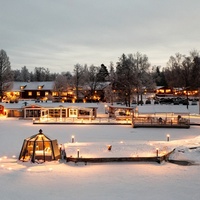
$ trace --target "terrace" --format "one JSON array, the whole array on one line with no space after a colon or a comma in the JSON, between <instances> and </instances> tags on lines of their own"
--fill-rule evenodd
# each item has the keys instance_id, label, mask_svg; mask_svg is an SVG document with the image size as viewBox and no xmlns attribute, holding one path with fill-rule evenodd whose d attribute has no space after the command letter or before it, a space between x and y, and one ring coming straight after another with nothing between
<instances>
[{"instance_id":1,"label":"terrace","mask_svg":"<svg viewBox=\"0 0 200 200\"><path fill-rule=\"evenodd\" d=\"M180 106L178 110L177 107L163 106L159 106L157 105L148 110L146 106L144 110L141 106L139 109L136 109L135 115L133 119L132 118L132 123L134 128L143 127L148 127L167 128L190 128L190 116L188 111L181 107Z\"/></svg>"}]
</instances>

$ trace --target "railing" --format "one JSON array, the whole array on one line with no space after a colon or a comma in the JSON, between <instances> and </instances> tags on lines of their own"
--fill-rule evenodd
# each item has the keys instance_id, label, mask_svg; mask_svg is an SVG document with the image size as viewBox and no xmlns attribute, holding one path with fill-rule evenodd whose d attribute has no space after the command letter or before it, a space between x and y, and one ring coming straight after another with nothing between
<instances>
[{"instance_id":1,"label":"railing","mask_svg":"<svg viewBox=\"0 0 200 200\"><path fill-rule=\"evenodd\" d=\"M179 121L175 119L167 118L164 120L159 119L161 120L158 119L160 118L148 118L142 117L144 118L134 118L133 120L133 124L137 126L137 125L140 126L181 126L179 127L184 126L190 126L190 122L189 119L183 119L180 121Z\"/></svg>"},{"instance_id":2,"label":"railing","mask_svg":"<svg viewBox=\"0 0 200 200\"><path fill-rule=\"evenodd\" d=\"M33 119L33 123L51 123L61 123L79 124L131 124L132 122L130 118L129 119L125 119L117 120L115 118L103 117L96 117L95 119L87 118L79 118L75 117L67 118L52 118L44 117L46 118Z\"/></svg>"}]
</instances>

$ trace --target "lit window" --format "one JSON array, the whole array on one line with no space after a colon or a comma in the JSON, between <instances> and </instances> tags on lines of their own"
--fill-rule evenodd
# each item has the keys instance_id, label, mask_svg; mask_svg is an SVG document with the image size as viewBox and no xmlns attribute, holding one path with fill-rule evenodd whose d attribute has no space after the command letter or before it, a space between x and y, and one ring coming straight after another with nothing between
<instances>
[{"instance_id":1,"label":"lit window","mask_svg":"<svg viewBox=\"0 0 200 200\"><path fill-rule=\"evenodd\" d=\"M37 92L37 96L40 96L40 92Z\"/></svg>"},{"instance_id":2,"label":"lit window","mask_svg":"<svg viewBox=\"0 0 200 200\"><path fill-rule=\"evenodd\" d=\"M69 112L70 117L75 116L77 116L77 110L75 109L70 109Z\"/></svg>"},{"instance_id":3,"label":"lit window","mask_svg":"<svg viewBox=\"0 0 200 200\"><path fill-rule=\"evenodd\" d=\"M32 91L28 92L28 96L32 96L32 92L30 92Z\"/></svg>"},{"instance_id":4,"label":"lit window","mask_svg":"<svg viewBox=\"0 0 200 200\"><path fill-rule=\"evenodd\" d=\"M42 89L44 85L42 86L38 86L38 89L41 90Z\"/></svg>"},{"instance_id":5,"label":"lit window","mask_svg":"<svg viewBox=\"0 0 200 200\"><path fill-rule=\"evenodd\" d=\"M58 96L58 93L56 92L52 92L52 96Z\"/></svg>"},{"instance_id":6,"label":"lit window","mask_svg":"<svg viewBox=\"0 0 200 200\"><path fill-rule=\"evenodd\" d=\"M45 96L48 96L49 93L47 92L45 92Z\"/></svg>"},{"instance_id":7,"label":"lit window","mask_svg":"<svg viewBox=\"0 0 200 200\"><path fill-rule=\"evenodd\" d=\"M25 89L27 85L23 85L25 86L20 86L20 90L24 90Z\"/></svg>"},{"instance_id":8,"label":"lit window","mask_svg":"<svg viewBox=\"0 0 200 200\"><path fill-rule=\"evenodd\" d=\"M164 93L164 90L162 89L160 89L160 93Z\"/></svg>"}]
</instances>

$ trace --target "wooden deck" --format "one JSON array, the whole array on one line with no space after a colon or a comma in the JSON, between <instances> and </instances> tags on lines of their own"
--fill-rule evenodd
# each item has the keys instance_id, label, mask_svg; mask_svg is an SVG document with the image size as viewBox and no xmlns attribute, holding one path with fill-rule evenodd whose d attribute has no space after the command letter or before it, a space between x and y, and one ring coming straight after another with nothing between
<instances>
[{"instance_id":1,"label":"wooden deck","mask_svg":"<svg viewBox=\"0 0 200 200\"><path fill-rule=\"evenodd\" d=\"M82 158L67 157L66 160L68 162L72 162L76 163L81 162L85 163L85 166L88 163L100 163L117 162L152 162L161 163L163 161L167 161L168 157L171 152L167 154L162 156L154 157L108 157L90 158Z\"/></svg>"},{"instance_id":2,"label":"wooden deck","mask_svg":"<svg viewBox=\"0 0 200 200\"><path fill-rule=\"evenodd\" d=\"M144 118L134 118L132 122L133 129L134 128L139 128L143 127L150 128L190 128L190 122L191 121L187 120L183 122L179 122L176 120L164 120L161 122L158 121L160 120L152 120L150 117L150 119L146 117L142 117Z\"/></svg>"},{"instance_id":3,"label":"wooden deck","mask_svg":"<svg viewBox=\"0 0 200 200\"><path fill-rule=\"evenodd\" d=\"M133 127L134 128L190 128L190 124L186 124L170 123L165 123L161 124L157 123L141 122L134 122Z\"/></svg>"}]
</instances>

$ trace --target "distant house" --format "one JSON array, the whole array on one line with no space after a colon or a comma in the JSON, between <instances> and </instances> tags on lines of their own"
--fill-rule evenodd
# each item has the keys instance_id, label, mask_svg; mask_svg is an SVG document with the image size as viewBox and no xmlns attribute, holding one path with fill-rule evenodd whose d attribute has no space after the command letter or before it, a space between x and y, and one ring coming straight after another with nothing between
<instances>
[{"instance_id":1,"label":"distant house","mask_svg":"<svg viewBox=\"0 0 200 200\"><path fill-rule=\"evenodd\" d=\"M97 84L94 91L92 91L89 85L85 85L80 87L78 91L78 95L79 99L77 99L75 89L72 87L68 88L64 88L62 92L56 91L55 86L55 82L53 81L49 81L45 82L11 82L4 84L4 96L3 101L10 102L14 103L16 99L36 100L43 101L48 99L53 101L54 102L79 102L80 98L83 102L95 102L101 100L101 101L105 99L105 92L106 88L110 85L110 82L102 82Z\"/></svg>"},{"instance_id":2,"label":"distant house","mask_svg":"<svg viewBox=\"0 0 200 200\"><path fill-rule=\"evenodd\" d=\"M189 87L183 88L164 87L157 87L156 92L156 97L170 97L168 98L175 97L183 97L194 98L198 97L199 93L198 89L196 88Z\"/></svg>"},{"instance_id":3,"label":"distant house","mask_svg":"<svg viewBox=\"0 0 200 200\"><path fill-rule=\"evenodd\" d=\"M50 118L65 119L69 118L74 119L72 118L81 119L95 119L97 115L97 109L96 104L89 104L91 105L87 106L84 104L74 104L68 103L64 104L47 102L43 103L41 102L36 104L31 101L20 101L19 103L15 103L11 104L4 103L0 104L0 108L2 108L2 113L4 116L11 117L16 117L26 119L47 119L45 118L52 119Z\"/></svg>"},{"instance_id":4,"label":"distant house","mask_svg":"<svg viewBox=\"0 0 200 200\"><path fill-rule=\"evenodd\" d=\"M157 87L156 92L156 96L159 97L173 96L174 92L174 89L172 87L168 87L160 86L162 87Z\"/></svg>"},{"instance_id":5,"label":"distant house","mask_svg":"<svg viewBox=\"0 0 200 200\"><path fill-rule=\"evenodd\" d=\"M82 93L86 102L95 101L105 101L106 99L106 95L108 88L110 88L111 83L109 82L98 82L96 86L96 88L95 86L93 91L91 87L89 84L84 85L82 88Z\"/></svg>"},{"instance_id":6,"label":"distant house","mask_svg":"<svg viewBox=\"0 0 200 200\"><path fill-rule=\"evenodd\" d=\"M12 82L8 83L4 86L5 94L5 98L10 100L18 98L19 99L42 99L46 98L47 99L48 97L53 95L54 87L54 82L52 81L50 82Z\"/></svg>"}]
</instances>

